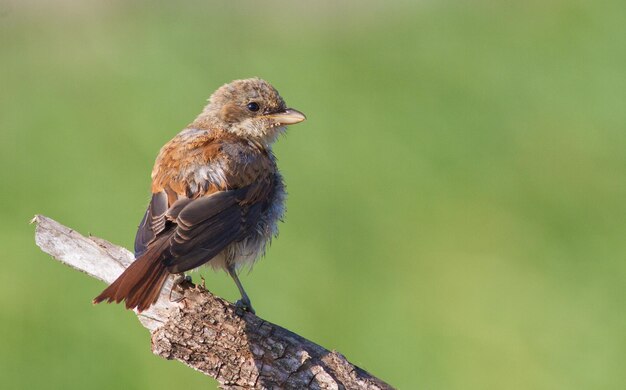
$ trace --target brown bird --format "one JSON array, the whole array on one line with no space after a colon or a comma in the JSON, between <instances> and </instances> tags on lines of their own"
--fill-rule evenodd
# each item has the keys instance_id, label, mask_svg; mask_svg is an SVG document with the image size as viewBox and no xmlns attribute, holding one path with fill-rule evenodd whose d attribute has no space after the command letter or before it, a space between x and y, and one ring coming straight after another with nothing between
<instances>
[{"instance_id":1,"label":"brown bird","mask_svg":"<svg viewBox=\"0 0 626 390\"><path fill-rule=\"evenodd\" d=\"M155 303L169 274L180 274L208 263L215 269L223 268L234 280L242 296L237 305L254 313L249 299L237 275L239 269L246 264L252 265L265 251L266 245L278 233L277 224L284 212L285 188L272 151L272 144L286 130L285 126L301 122L307 118L301 112L287 107L280 95L268 82L257 78L234 81L219 88L210 98L208 104L196 119L161 149L152 172L152 199L138 228L135 241L135 261L108 287L94 299L93 303L126 301L126 307L143 311Z\"/></svg>"}]
</instances>

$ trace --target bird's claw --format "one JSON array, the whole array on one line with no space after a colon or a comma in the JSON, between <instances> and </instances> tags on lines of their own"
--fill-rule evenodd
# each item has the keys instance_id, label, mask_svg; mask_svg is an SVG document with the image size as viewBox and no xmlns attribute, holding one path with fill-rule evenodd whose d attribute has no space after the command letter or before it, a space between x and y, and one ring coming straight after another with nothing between
<instances>
[{"instance_id":1,"label":"bird's claw","mask_svg":"<svg viewBox=\"0 0 626 390\"><path fill-rule=\"evenodd\" d=\"M174 299L172 299L172 294L177 287L179 287L183 288L182 284L187 284L192 283L192 278L190 275L186 275L182 274L174 278L172 286L170 290L169 299L170 302L174 302L177 303L183 300L184 299L184 295L178 298Z\"/></svg>"},{"instance_id":2,"label":"bird's claw","mask_svg":"<svg viewBox=\"0 0 626 390\"><path fill-rule=\"evenodd\" d=\"M249 299L248 299L243 298L235 302L236 312L238 315L243 316L244 312L249 312L255 315L255 311L252 307L251 303Z\"/></svg>"}]
</instances>

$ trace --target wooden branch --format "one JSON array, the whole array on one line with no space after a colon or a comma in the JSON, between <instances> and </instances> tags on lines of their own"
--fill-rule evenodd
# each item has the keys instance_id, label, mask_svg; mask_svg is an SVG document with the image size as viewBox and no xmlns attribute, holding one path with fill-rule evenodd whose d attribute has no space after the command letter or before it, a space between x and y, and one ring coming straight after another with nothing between
<instances>
[{"instance_id":1,"label":"wooden branch","mask_svg":"<svg viewBox=\"0 0 626 390\"><path fill-rule=\"evenodd\" d=\"M152 332L152 352L167 359L175 359L216 379L221 389L393 389L389 385L349 362L344 356L335 351L330 351L298 335L249 313L242 313L232 304L208 292L204 287L192 285L177 289L170 299L171 277L162 291L158 302L148 310L137 314L142 324ZM37 214L32 222L37 223L35 239L36 243L42 250L61 262L100 280L110 283L134 260L132 253L105 240L94 237L85 237L49 218Z\"/></svg>"}]
</instances>

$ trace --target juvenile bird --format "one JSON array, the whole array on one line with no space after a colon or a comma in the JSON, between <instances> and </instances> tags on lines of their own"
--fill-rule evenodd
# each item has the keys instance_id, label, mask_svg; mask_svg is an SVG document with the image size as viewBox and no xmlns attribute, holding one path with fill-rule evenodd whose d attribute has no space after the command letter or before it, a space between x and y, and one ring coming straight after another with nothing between
<instances>
[{"instance_id":1,"label":"juvenile bird","mask_svg":"<svg viewBox=\"0 0 626 390\"><path fill-rule=\"evenodd\" d=\"M234 280L242 296L236 305L254 313L249 299L237 275L239 269L246 264L252 264L264 253L266 245L277 233L277 224L284 212L285 188L272 151L272 145L288 126L307 119L300 111L288 108L276 89L263 79L253 78L234 81L219 88L210 98L208 104L193 122L161 148L152 172L152 198L138 229L135 240L135 260L116 280L94 299L94 303L126 301L126 308L142 311L154 304L169 274L180 274L208 263L215 269L224 269Z\"/></svg>"}]
</instances>

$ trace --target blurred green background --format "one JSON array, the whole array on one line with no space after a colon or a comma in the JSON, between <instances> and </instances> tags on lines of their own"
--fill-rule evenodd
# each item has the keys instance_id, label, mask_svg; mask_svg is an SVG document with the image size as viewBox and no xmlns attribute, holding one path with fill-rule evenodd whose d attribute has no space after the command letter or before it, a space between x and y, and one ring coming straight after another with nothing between
<instances>
[{"instance_id":1,"label":"blurred green background","mask_svg":"<svg viewBox=\"0 0 626 390\"><path fill-rule=\"evenodd\" d=\"M91 300L105 285L53 261L34 246L30 217L43 213L85 234L90 233L129 247L149 197L150 168L160 147L195 117L212 91L232 79L261 76L274 84L289 104L305 112L310 120L293 128L275 147L290 193L287 218L267 255L243 281L259 315L346 355L352 361L401 389L626 389L626 7L623 1L531 1L522 3L489 1L317 2L198 1L179 3L160 1L0 1L0 234L2 269L0 276L0 388L212 388L212 379L150 353L148 332L122 306L91 306ZM239 295L226 274L203 270L209 289L233 301Z\"/></svg>"}]
</instances>

